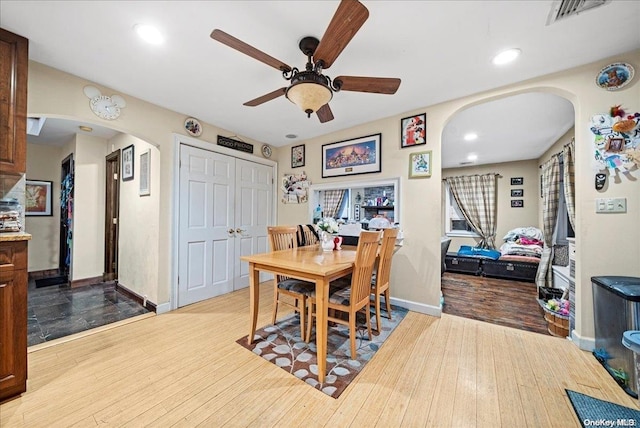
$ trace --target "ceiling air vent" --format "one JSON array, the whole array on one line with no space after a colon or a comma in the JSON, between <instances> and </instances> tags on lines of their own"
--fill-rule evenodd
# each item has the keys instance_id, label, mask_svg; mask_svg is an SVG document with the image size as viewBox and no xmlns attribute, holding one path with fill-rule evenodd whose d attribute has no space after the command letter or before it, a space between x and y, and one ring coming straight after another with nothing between
<instances>
[{"instance_id":1,"label":"ceiling air vent","mask_svg":"<svg viewBox=\"0 0 640 428\"><path fill-rule=\"evenodd\" d=\"M469 161L464 161L459 163L461 164L459 165L463 166L473 164L473 162Z\"/></svg>"},{"instance_id":2,"label":"ceiling air vent","mask_svg":"<svg viewBox=\"0 0 640 428\"><path fill-rule=\"evenodd\" d=\"M612 0L559 0L553 2L551 10L546 24L549 25L557 21L580 13L593 8L609 3Z\"/></svg>"}]
</instances>

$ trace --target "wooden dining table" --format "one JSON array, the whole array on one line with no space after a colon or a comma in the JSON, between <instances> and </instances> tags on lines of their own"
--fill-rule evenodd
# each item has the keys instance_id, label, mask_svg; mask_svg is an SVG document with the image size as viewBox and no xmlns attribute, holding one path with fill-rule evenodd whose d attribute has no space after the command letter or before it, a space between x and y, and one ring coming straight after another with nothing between
<instances>
[{"instance_id":1,"label":"wooden dining table","mask_svg":"<svg viewBox=\"0 0 640 428\"><path fill-rule=\"evenodd\" d=\"M356 256L356 247L343 246L343 250L325 252L317 245L313 245L272 252L242 256L240 259L249 263L250 286L250 329L248 337L249 344L253 342L256 329L259 303L259 289L260 285L259 276L259 271L283 275L315 283L316 293L316 338L318 373L318 382L324 382L326 371L327 339L328 324L327 320L328 310L329 282L352 273Z\"/></svg>"}]
</instances>

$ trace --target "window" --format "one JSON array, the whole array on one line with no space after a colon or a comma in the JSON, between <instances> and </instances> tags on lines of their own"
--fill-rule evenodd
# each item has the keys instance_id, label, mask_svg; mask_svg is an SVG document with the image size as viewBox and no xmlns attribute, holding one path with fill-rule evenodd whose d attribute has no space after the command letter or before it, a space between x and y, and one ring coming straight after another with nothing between
<instances>
[{"instance_id":1,"label":"window","mask_svg":"<svg viewBox=\"0 0 640 428\"><path fill-rule=\"evenodd\" d=\"M472 237L478 237L480 236L476 233L465 219L450 190L449 186L445 184L445 197L446 201L445 208L445 215L446 227L445 231L447 236Z\"/></svg>"}]
</instances>

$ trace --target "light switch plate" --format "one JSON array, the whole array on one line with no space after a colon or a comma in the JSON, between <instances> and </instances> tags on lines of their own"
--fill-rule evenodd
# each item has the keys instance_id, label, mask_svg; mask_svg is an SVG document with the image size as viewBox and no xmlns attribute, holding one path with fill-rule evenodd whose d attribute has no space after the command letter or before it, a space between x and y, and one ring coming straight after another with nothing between
<instances>
[{"instance_id":1,"label":"light switch plate","mask_svg":"<svg viewBox=\"0 0 640 428\"><path fill-rule=\"evenodd\" d=\"M596 213L626 213L627 209L627 203L626 198L597 198L596 201Z\"/></svg>"}]
</instances>

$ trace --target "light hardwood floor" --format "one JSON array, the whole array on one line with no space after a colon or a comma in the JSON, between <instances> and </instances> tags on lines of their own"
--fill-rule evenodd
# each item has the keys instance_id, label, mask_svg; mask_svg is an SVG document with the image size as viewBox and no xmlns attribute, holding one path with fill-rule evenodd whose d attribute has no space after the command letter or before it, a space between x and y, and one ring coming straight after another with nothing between
<instances>
[{"instance_id":1,"label":"light hardwood floor","mask_svg":"<svg viewBox=\"0 0 640 428\"><path fill-rule=\"evenodd\" d=\"M622 391L590 353L581 351L567 340L444 314L441 319L411 312L356 379L338 399L328 397L235 343L237 339L247 334L249 325L248 293L246 289L241 291L30 353L28 391L21 397L0 405L0 427L7 427L174 426L263 426L394 427L398 426L459 427L570 427L579 425L565 392L566 388L635 408L637 402ZM261 287L260 327L270 322L272 290L267 283Z\"/></svg>"}]
</instances>

